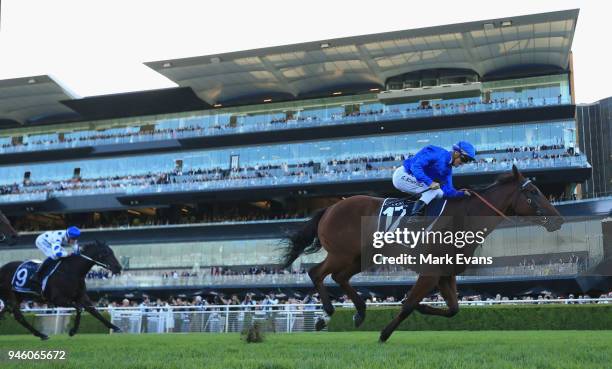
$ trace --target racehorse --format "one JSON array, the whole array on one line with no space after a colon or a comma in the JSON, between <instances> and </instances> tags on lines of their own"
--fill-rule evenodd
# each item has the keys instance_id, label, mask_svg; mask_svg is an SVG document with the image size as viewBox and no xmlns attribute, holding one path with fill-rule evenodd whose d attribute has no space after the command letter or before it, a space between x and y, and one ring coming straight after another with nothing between
<instances>
[{"instance_id":1,"label":"racehorse","mask_svg":"<svg viewBox=\"0 0 612 369\"><path fill-rule=\"evenodd\" d=\"M0 242L6 241L10 245L14 245L17 241L18 232L13 228L10 222L6 216L0 211Z\"/></svg>"},{"instance_id":2,"label":"racehorse","mask_svg":"<svg viewBox=\"0 0 612 369\"><path fill-rule=\"evenodd\" d=\"M285 267L290 266L301 254L315 252L323 248L327 251L327 256L323 261L310 269L308 273L319 294L324 310L329 318L335 312L323 280L329 273L355 305L356 313L353 318L356 328L365 320L366 304L349 282L352 276L364 270L362 258L362 234L372 235L378 228L374 219L378 218L384 199L360 195L344 199L329 207L318 210L302 228L288 235L284 258ZM511 173L502 175L492 184L480 191L470 191L473 196L448 200L440 217L460 220L462 231L486 229L485 237L507 216L530 216L529 221L544 227L550 232L560 229L564 219L534 184L523 176L514 165ZM424 314L453 317L459 310L456 286L456 275L462 273L468 265L455 265L451 267L430 266L426 273L420 272L415 284L403 301L401 311L381 332L380 341L385 342L401 322L415 310ZM447 310L419 304L436 286L447 303ZM325 321L321 320L316 323L319 330L325 327ZM460 249L454 247L455 252Z\"/></svg>"},{"instance_id":3,"label":"racehorse","mask_svg":"<svg viewBox=\"0 0 612 369\"><path fill-rule=\"evenodd\" d=\"M64 258L57 264L54 272L48 277L44 291L42 295L33 299L37 301L45 302L58 307L72 307L76 309L75 325L69 330L69 335L72 336L77 333L80 323L81 312L84 309L113 331L120 332L119 328L110 322L97 311L86 293L85 276L94 265L98 265L116 274L120 273L122 269L112 250L105 242L95 241L80 246L80 252ZM49 337L35 329L24 317L20 309L20 305L23 300L32 299L32 295L14 291L12 285L12 279L17 269L23 261L14 261L6 264L0 268L0 298L6 303L6 311L11 311L16 320L33 334L45 341Z\"/></svg>"}]
</instances>

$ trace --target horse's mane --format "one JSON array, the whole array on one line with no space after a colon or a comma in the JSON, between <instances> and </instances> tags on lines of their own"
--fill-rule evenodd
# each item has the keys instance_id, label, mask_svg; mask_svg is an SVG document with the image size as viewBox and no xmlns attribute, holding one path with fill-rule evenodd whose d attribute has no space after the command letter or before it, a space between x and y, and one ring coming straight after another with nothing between
<instances>
[{"instance_id":1,"label":"horse's mane","mask_svg":"<svg viewBox=\"0 0 612 369\"><path fill-rule=\"evenodd\" d=\"M80 244L80 246L83 251L88 249L97 247L99 245L106 245L106 243L98 240L93 240L95 241L91 241Z\"/></svg>"},{"instance_id":2,"label":"horse's mane","mask_svg":"<svg viewBox=\"0 0 612 369\"><path fill-rule=\"evenodd\" d=\"M513 173L504 173L499 175L493 183L486 185L477 186L473 186L472 189L480 192L489 190L499 185L510 183L516 180L516 179Z\"/></svg>"}]
</instances>

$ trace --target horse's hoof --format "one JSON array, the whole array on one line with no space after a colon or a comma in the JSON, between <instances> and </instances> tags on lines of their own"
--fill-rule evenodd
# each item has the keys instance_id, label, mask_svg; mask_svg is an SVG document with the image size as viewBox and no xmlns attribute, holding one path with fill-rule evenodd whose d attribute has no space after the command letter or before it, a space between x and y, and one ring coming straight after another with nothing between
<instances>
[{"instance_id":1,"label":"horse's hoof","mask_svg":"<svg viewBox=\"0 0 612 369\"><path fill-rule=\"evenodd\" d=\"M386 332L387 331L383 330L380 335L379 339L379 343L385 343L389 338L391 334Z\"/></svg>"},{"instance_id":2,"label":"horse's hoof","mask_svg":"<svg viewBox=\"0 0 612 369\"><path fill-rule=\"evenodd\" d=\"M49 339L49 336L45 335L46 334L42 334L38 337L43 341L45 341Z\"/></svg>"},{"instance_id":3,"label":"horse's hoof","mask_svg":"<svg viewBox=\"0 0 612 369\"><path fill-rule=\"evenodd\" d=\"M113 327L115 328L112 328L113 333L120 333L122 332L121 328L117 327Z\"/></svg>"},{"instance_id":4,"label":"horse's hoof","mask_svg":"<svg viewBox=\"0 0 612 369\"><path fill-rule=\"evenodd\" d=\"M326 327L326 323L324 319L323 318L318 318L315 324L315 327L316 331L320 331L324 329Z\"/></svg>"},{"instance_id":5,"label":"horse's hoof","mask_svg":"<svg viewBox=\"0 0 612 369\"><path fill-rule=\"evenodd\" d=\"M365 318L365 315L362 315L358 313L357 313L353 315L353 319L355 328L356 328L360 327L363 322Z\"/></svg>"},{"instance_id":6,"label":"horse's hoof","mask_svg":"<svg viewBox=\"0 0 612 369\"><path fill-rule=\"evenodd\" d=\"M76 330L72 329L70 329L69 332L69 336L71 337L75 335L77 333Z\"/></svg>"}]
</instances>

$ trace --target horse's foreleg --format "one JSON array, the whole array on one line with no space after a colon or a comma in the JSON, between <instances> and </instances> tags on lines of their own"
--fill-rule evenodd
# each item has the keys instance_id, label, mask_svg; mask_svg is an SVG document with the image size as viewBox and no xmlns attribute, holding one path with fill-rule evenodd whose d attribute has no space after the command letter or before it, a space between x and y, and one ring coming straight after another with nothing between
<instances>
[{"instance_id":1,"label":"horse's foreleg","mask_svg":"<svg viewBox=\"0 0 612 369\"><path fill-rule=\"evenodd\" d=\"M354 304L356 309L356 313L353 317L355 327L359 327L364 321L366 312L366 305L364 301L354 288L349 283L350 278L361 271L361 259L358 258L346 269L338 273L332 274L332 278L337 282Z\"/></svg>"},{"instance_id":2,"label":"horse's foreleg","mask_svg":"<svg viewBox=\"0 0 612 369\"><path fill-rule=\"evenodd\" d=\"M14 306L12 311L13 315L17 322L18 322L24 327L29 330L32 334L38 337L42 340L47 340L49 337L35 329L25 318L20 310L18 306Z\"/></svg>"},{"instance_id":3,"label":"horse's foreleg","mask_svg":"<svg viewBox=\"0 0 612 369\"><path fill-rule=\"evenodd\" d=\"M407 297L404 301L400 313L381 331L380 338L380 342L385 342L404 319L409 316L426 295L427 296L434 287L438 284L439 278L438 276L419 276L415 284Z\"/></svg>"},{"instance_id":4,"label":"horse's foreleg","mask_svg":"<svg viewBox=\"0 0 612 369\"><path fill-rule=\"evenodd\" d=\"M79 305L75 304L74 306L76 310L76 313L74 325L69 331L69 336L74 336L77 332L79 328L80 324L82 309L83 308Z\"/></svg>"},{"instance_id":5,"label":"horse's foreleg","mask_svg":"<svg viewBox=\"0 0 612 369\"><path fill-rule=\"evenodd\" d=\"M108 328L113 330L113 332L121 332L121 329L113 324L100 314L94 306L90 299L85 295L83 295L82 302L82 307L89 313L101 322Z\"/></svg>"},{"instance_id":6,"label":"horse's foreleg","mask_svg":"<svg viewBox=\"0 0 612 369\"><path fill-rule=\"evenodd\" d=\"M121 329L113 324L109 321L97 311L94 306L84 306L84 309L92 315L101 322L107 327L115 332L121 332Z\"/></svg>"},{"instance_id":7,"label":"horse's foreleg","mask_svg":"<svg viewBox=\"0 0 612 369\"><path fill-rule=\"evenodd\" d=\"M416 309L423 314L448 317L452 317L458 313L459 307L456 286L456 280L455 276L450 276L448 277L441 277L438 285L441 295L445 300L448 307L447 309L434 307L421 304L417 305Z\"/></svg>"}]
</instances>

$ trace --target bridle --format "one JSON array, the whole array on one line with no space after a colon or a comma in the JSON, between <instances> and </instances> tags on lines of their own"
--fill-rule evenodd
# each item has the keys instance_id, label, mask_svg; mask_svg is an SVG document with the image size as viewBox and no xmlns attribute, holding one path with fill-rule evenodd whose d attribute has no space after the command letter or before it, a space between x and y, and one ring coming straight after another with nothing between
<instances>
[{"instance_id":1,"label":"bridle","mask_svg":"<svg viewBox=\"0 0 612 369\"><path fill-rule=\"evenodd\" d=\"M528 186L533 182L529 179L524 178L519 186L519 190L514 197L513 202L513 208L516 208L516 202L518 198L518 194L522 193L526 196L527 202L531 208L535 211L535 215L543 218L542 224L546 224L549 220L549 218L543 215L543 211L534 195L533 191L528 191ZM466 190L468 191L496 213L506 220L511 222L516 223L501 211L482 196L476 192L472 190Z\"/></svg>"},{"instance_id":2,"label":"bridle","mask_svg":"<svg viewBox=\"0 0 612 369\"><path fill-rule=\"evenodd\" d=\"M520 187L520 191L524 193L527 198L527 202L531 208L535 211L536 216L541 216L543 215L543 211L539 205L537 200L533 192L535 191L529 191L528 192L527 187L531 182L532 181L528 179L524 179Z\"/></svg>"},{"instance_id":3,"label":"bridle","mask_svg":"<svg viewBox=\"0 0 612 369\"><path fill-rule=\"evenodd\" d=\"M477 197L482 202L491 209L499 215L506 220L513 222L515 222L514 221L507 217L503 212L498 209L486 199L476 192L472 190L466 190L468 191L473 195Z\"/></svg>"},{"instance_id":4,"label":"bridle","mask_svg":"<svg viewBox=\"0 0 612 369\"><path fill-rule=\"evenodd\" d=\"M528 190L527 186L532 182L528 179L524 179L520 187L520 191L526 196L528 205L534 210L535 216L541 218L540 224L544 225L548 223L550 219L544 213L536 197L538 192L536 188L536 190ZM516 204L516 196L514 201Z\"/></svg>"},{"instance_id":5,"label":"bridle","mask_svg":"<svg viewBox=\"0 0 612 369\"><path fill-rule=\"evenodd\" d=\"M79 256L94 263L95 264L105 269L110 270L110 265L103 263L88 256L80 252L80 245L79 248L79 252L78 256Z\"/></svg>"}]
</instances>

